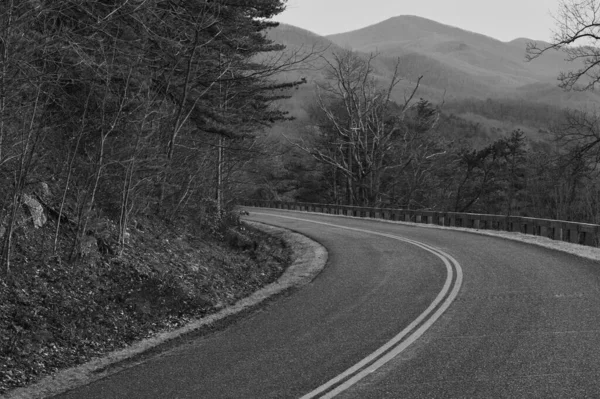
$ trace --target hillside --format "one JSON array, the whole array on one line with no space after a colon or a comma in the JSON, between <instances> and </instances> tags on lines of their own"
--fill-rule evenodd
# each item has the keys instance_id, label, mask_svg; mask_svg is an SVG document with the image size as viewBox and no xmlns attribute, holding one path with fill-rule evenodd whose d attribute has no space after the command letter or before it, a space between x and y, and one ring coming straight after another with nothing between
<instances>
[{"instance_id":1,"label":"hillside","mask_svg":"<svg viewBox=\"0 0 600 399\"><path fill-rule=\"evenodd\" d=\"M277 56L289 59L308 59L280 73L277 79L284 81L306 79L307 84L296 88L291 99L281 101L285 108L294 116L301 118L305 116L305 109L314 97L316 83L324 81L326 77L327 60L331 60L334 53L339 53L344 50L346 46L340 46L329 39L298 27L282 24L277 27L268 31L268 38L277 43L285 45L285 51ZM469 80L469 76L460 70L447 71L447 67L427 57L410 57L401 57L401 74L404 79L397 88L395 98L400 102L407 91L412 90L414 83L420 75L426 75L421 85L420 96L437 101L442 99L443 92L437 88L450 84L451 87L470 86L474 88L479 83ZM381 53L373 62L375 76L383 82L387 82L393 72L397 59ZM478 94L483 95L489 87L485 85L479 88ZM360 52L366 58L369 52Z\"/></svg>"},{"instance_id":2,"label":"hillside","mask_svg":"<svg viewBox=\"0 0 600 399\"><path fill-rule=\"evenodd\" d=\"M27 384L39 377L75 365L171 327L218 310L277 278L287 264L287 244L249 229L239 222L234 206L240 195L238 177L248 159L262 154L246 151L261 128L285 117L271 106L282 90L293 87L294 83L272 84L280 64L256 62L272 53L273 45L262 33L271 26L266 20L283 7L283 0L234 4L179 2L167 11L160 2L3 2L0 9L5 29L1 29L2 59L0 106L0 397L9 389ZM219 31L208 29L205 21L212 21Z\"/></svg>"},{"instance_id":3,"label":"hillside","mask_svg":"<svg viewBox=\"0 0 600 399\"><path fill-rule=\"evenodd\" d=\"M477 97L481 98L511 95L530 100L575 106L598 99L597 94L590 98L589 94L581 95L563 96L560 90L553 90L556 86L556 78L560 72L572 68L561 53L551 52L531 62L525 61L525 52L526 44L535 40L519 38L507 43L482 35L414 16L398 16L368 27L353 31L327 36L327 38L340 47L347 47L362 52L379 52L382 56L395 59L399 57L407 76L418 74L425 74L425 84L438 91L445 91L452 98ZM531 88L534 94L528 93Z\"/></svg>"},{"instance_id":4,"label":"hillside","mask_svg":"<svg viewBox=\"0 0 600 399\"><path fill-rule=\"evenodd\" d=\"M487 75L495 74L512 76L515 83L525 82L529 79L554 79L559 71L568 68L561 54L554 53L529 63L525 61L525 48L527 43L534 40L521 38L505 43L487 36L453 27L415 16L398 16L368 27L355 31L328 36L331 41L342 46L365 52L379 51L388 56L395 56L414 53L424 54L447 63Z\"/></svg>"},{"instance_id":5,"label":"hillside","mask_svg":"<svg viewBox=\"0 0 600 399\"><path fill-rule=\"evenodd\" d=\"M374 61L375 76L383 82L388 82L396 62L400 62L400 72L404 80L393 95L400 103L419 76L423 76L418 96L436 103L445 102L447 111L470 120L478 117L471 112L461 113L464 101L485 101L489 99L500 103L517 101L524 108L531 108L530 113L537 113L539 107L535 104L546 104L557 110L568 108L586 108L600 100L598 94L591 92L565 92L558 87L557 76L562 71L576 67L564 61L564 54L557 52L551 52L531 62L525 61L525 50L527 43L534 40L520 37L509 42L503 42L490 37L415 16L399 16L359 30L323 37L303 29L283 24L269 31L269 38L286 46L287 54L315 52L310 62L282 74L282 79L293 79L306 78L308 83L298 88L291 99L285 100L282 104L292 115L302 120L307 116L306 111L314 97L315 83L325 79L325 59L331 59L332 54L349 47L366 57L374 51L379 55ZM530 120L518 122L518 115L510 115L510 124L504 115L493 116L487 113L479 120L490 132L509 131L518 126L528 131L548 130L548 124L538 120L534 123ZM504 124L506 129L497 129Z\"/></svg>"}]
</instances>

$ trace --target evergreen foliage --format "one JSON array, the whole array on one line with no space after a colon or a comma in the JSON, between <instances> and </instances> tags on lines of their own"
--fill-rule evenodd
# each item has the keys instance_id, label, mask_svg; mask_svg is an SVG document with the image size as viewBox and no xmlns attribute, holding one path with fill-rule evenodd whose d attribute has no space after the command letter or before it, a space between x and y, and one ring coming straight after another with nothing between
<instances>
[{"instance_id":1,"label":"evergreen foliage","mask_svg":"<svg viewBox=\"0 0 600 399\"><path fill-rule=\"evenodd\" d=\"M45 182L54 195L43 203L56 220L55 250L67 231L71 243L70 258L80 257L85 237L98 235L95 226L105 219L118 223L118 237L114 250L122 253L131 217L137 214L150 214L172 219L178 215L193 215L200 218L208 212L221 212L232 199L234 176L247 160L261 128L289 117L272 104L303 81L281 82L272 77L300 61L266 36L266 30L277 25L269 19L283 10L285 2L280 0L192 0L100 1L61 0L57 1L7 1L0 5L0 183L0 223L6 231L2 236L1 256L3 273L9 273L13 235L23 194L32 194L36 183Z\"/></svg>"}]
</instances>

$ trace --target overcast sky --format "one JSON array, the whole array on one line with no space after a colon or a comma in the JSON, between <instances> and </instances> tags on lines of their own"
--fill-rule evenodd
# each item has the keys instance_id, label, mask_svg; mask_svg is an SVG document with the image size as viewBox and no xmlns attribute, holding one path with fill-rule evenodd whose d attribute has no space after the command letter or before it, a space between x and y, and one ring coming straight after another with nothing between
<instances>
[{"instance_id":1,"label":"overcast sky","mask_svg":"<svg viewBox=\"0 0 600 399\"><path fill-rule=\"evenodd\" d=\"M551 15L557 12L559 0L287 0L287 10L273 19L305 29L321 35L325 35L359 29L398 15L415 15L506 41L521 37L537 40L549 40L555 24Z\"/></svg>"}]
</instances>

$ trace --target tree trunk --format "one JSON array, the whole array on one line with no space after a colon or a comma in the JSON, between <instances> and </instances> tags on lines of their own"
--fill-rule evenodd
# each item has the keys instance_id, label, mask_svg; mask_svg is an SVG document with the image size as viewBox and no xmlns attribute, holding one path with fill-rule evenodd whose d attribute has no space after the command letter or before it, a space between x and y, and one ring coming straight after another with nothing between
<instances>
[{"instance_id":1,"label":"tree trunk","mask_svg":"<svg viewBox=\"0 0 600 399\"><path fill-rule=\"evenodd\" d=\"M216 194L215 198L217 207L217 211L220 216L222 211L223 197L223 148L224 140L222 136L219 136L217 152L216 178Z\"/></svg>"}]
</instances>

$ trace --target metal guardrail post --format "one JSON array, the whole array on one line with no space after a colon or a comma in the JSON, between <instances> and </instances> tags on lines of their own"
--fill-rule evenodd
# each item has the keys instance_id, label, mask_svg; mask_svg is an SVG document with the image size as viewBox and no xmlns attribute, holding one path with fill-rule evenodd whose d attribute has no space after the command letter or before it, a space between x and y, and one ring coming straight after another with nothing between
<instances>
[{"instance_id":1,"label":"metal guardrail post","mask_svg":"<svg viewBox=\"0 0 600 399\"><path fill-rule=\"evenodd\" d=\"M556 226L555 228L554 235L553 239L562 241L563 239L563 234L564 234L562 226Z\"/></svg>"}]
</instances>

